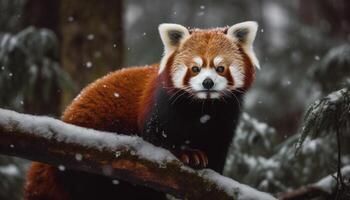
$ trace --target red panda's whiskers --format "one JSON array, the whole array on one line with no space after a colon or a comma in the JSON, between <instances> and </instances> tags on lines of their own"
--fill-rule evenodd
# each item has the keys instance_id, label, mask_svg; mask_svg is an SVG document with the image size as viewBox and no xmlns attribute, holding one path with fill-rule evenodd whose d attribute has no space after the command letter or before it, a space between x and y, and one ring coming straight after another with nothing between
<instances>
[{"instance_id":1,"label":"red panda's whiskers","mask_svg":"<svg viewBox=\"0 0 350 200\"><path fill-rule=\"evenodd\" d=\"M175 92L169 99L170 103L172 100L173 99L175 98L176 100L177 95L181 93L182 92L184 91L181 90L179 90Z\"/></svg>"},{"instance_id":2,"label":"red panda's whiskers","mask_svg":"<svg viewBox=\"0 0 350 200\"><path fill-rule=\"evenodd\" d=\"M236 88L238 89L234 89L234 91L236 91L242 94L245 94L246 90L242 88L243 89Z\"/></svg>"},{"instance_id":3,"label":"red panda's whiskers","mask_svg":"<svg viewBox=\"0 0 350 200\"><path fill-rule=\"evenodd\" d=\"M230 92L228 91L224 91L226 90L222 91L223 97L225 100L227 99L225 98L230 98L230 94L229 96ZM226 102L227 102L228 101L226 101Z\"/></svg>"},{"instance_id":4,"label":"red panda's whiskers","mask_svg":"<svg viewBox=\"0 0 350 200\"><path fill-rule=\"evenodd\" d=\"M182 96L187 93L184 91L182 91L183 93L177 96L174 100L174 101L171 102L171 105L174 105L176 101L177 100Z\"/></svg>"},{"instance_id":5,"label":"red panda's whiskers","mask_svg":"<svg viewBox=\"0 0 350 200\"><path fill-rule=\"evenodd\" d=\"M224 91L220 91L220 97L219 95L220 100L224 101L227 105L227 102L225 98L227 96Z\"/></svg>"},{"instance_id":6,"label":"red panda's whiskers","mask_svg":"<svg viewBox=\"0 0 350 200\"><path fill-rule=\"evenodd\" d=\"M225 89L231 91L229 92L235 91L240 92L238 93L245 94L246 93L246 89L240 88L234 88L233 84L230 88L229 86L229 89Z\"/></svg>"},{"instance_id":7,"label":"red panda's whiskers","mask_svg":"<svg viewBox=\"0 0 350 200\"><path fill-rule=\"evenodd\" d=\"M181 89L173 87L172 91L173 90L177 90L175 89L179 90L175 92L170 98L171 99L177 95L179 93L183 91L181 90L184 90L190 87L188 86L187 86L183 89Z\"/></svg>"},{"instance_id":8,"label":"red panda's whiskers","mask_svg":"<svg viewBox=\"0 0 350 200\"><path fill-rule=\"evenodd\" d=\"M185 87L180 89L176 92L169 98L170 102L171 105L175 105L174 104L178 98L182 96L188 92L190 93L189 88L190 90L190 86L185 86ZM180 93L183 92L182 94ZM173 101L171 100L174 99Z\"/></svg>"},{"instance_id":9,"label":"red panda's whiskers","mask_svg":"<svg viewBox=\"0 0 350 200\"><path fill-rule=\"evenodd\" d=\"M189 97L190 99L190 104L192 104L196 99L194 94L192 93L191 92Z\"/></svg>"},{"instance_id":10,"label":"red panda's whiskers","mask_svg":"<svg viewBox=\"0 0 350 200\"><path fill-rule=\"evenodd\" d=\"M242 108L241 103L240 102L236 95L235 96L234 92L228 89L226 89L223 91L230 92L228 93L232 94L233 98L234 97L238 104L240 111Z\"/></svg>"},{"instance_id":11,"label":"red panda's whiskers","mask_svg":"<svg viewBox=\"0 0 350 200\"><path fill-rule=\"evenodd\" d=\"M233 92L233 95L235 98L239 106L239 110L242 110L242 108L241 104L239 100Z\"/></svg>"},{"instance_id":12,"label":"red panda's whiskers","mask_svg":"<svg viewBox=\"0 0 350 200\"><path fill-rule=\"evenodd\" d=\"M188 87L190 88L185 90L189 93L189 96L187 96L191 99L190 104L191 104L196 101L204 101L202 99L198 99L196 96L196 95L190 87Z\"/></svg>"}]
</instances>

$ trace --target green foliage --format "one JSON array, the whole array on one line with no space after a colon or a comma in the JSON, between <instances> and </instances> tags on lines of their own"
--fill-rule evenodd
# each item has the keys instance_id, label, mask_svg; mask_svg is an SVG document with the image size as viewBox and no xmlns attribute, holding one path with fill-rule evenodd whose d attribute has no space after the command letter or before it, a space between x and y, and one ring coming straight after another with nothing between
<instances>
[{"instance_id":1,"label":"green foliage","mask_svg":"<svg viewBox=\"0 0 350 200\"><path fill-rule=\"evenodd\" d=\"M350 130L350 93L349 88L345 88L338 91L332 93L325 97L320 100L316 101L308 110L305 115L304 124L299 142L298 143L297 150L299 150L308 135L312 138L316 138L322 134L328 134L337 132L344 133Z\"/></svg>"},{"instance_id":2,"label":"green foliage","mask_svg":"<svg viewBox=\"0 0 350 200\"><path fill-rule=\"evenodd\" d=\"M8 0L0 1L0 24L1 28L0 39L0 107L5 108L14 109L18 111L24 111L25 106L31 107L33 102L45 103L49 106L52 99L51 95L56 92L56 90L64 87L74 89L74 85L67 74L63 71L59 65L58 42L54 33L47 29L38 29L29 27L17 33L14 33L18 27L22 7L25 0L6 1ZM6 156L0 156L0 199L7 199L16 200L22 198L23 184L25 177L25 171L29 162L23 160ZM47 110L50 108L42 108ZM37 89L39 85L40 90Z\"/></svg>"},{"instance_id":3,"label":"green foliage","mask_svg":"<svg viewBox=\"0 0 350 200\"><path fill-rule=\"evenodd\" d=\"M0 199L10 199L14 200L17 199L21 199L23 189L23 185L22 184L25 178L25 171L27 163L27 162L23 161L23 160L12 157L4 156L0 156Z\"/></svg>"},{"instance_id":4,"label":"green foliage","mask_svg":"<svg viewBox=\"0 0 350 200\"><path fill-rule=\"evenodd\" d=\"M312 77L316 82L320 84L323 93L327 94L335 90L346 87L350 85L350 44L343 44L345 45L338 46L331 49L326 55L322 61L319 65L313 67L311 71L312 73Z\"/></svg>"},{"instance_id":5,"label":"green foliage","mask_svg":"<svg viewBox=\"0 0 350 200\"><path fill-rule=\"evenodd\" d=\"M45 29L37 29L30 27L16 34L4 33L0 35L0 107L24 111L24 103L37 102L46 102L50 103L50 93L52 95L53 85L58 85L62 88L67 86L72 87L73 85L69 77L60 67L58 61L58 42L56 36L52 31ZM21 199L23 188L22 184L25 178L25 170L27 165L27 161L4 156L0 156L0 199ZM39 85L43 89L39 92L35 89Z\"/></svg>"},{"instance_id":6,"label":"green foliage","mask_svg":"<svg viewBox=\"0 0 350 200\"><path fill-rule=\"evenodd\" d=\"M29 0L1 0L0 3L0 31L7 32L13 32L18 31L20 23L21 16L25 2Z\"/></svg>"},{"instance_id":7,"label":"green foliage","mask_svg":"<svg viewBox=\"0 0 350 200\"><path fill-rule=\"evenodd\" d=\"M23 100L25 99L31 102L36 100L38 96L42 98L41 101L48 102L51 100L50 96L54 85L59 85L61 89L62 87L74 89L74 85L67 73L60 68L58 60L58 42L56 36L52 31L45 29L38 29L31 27L29 27L14 35L8 33L0 35L0 91L2 91L0 98L0 106L3 107L23 111ZM40 94L36 89L37 84L41 86Z\"/></svg>"},{"instance_id":8,"label":"green foliage","mask_svg":"<svg viewBox=\"0 0 350 200\"><path fill-rule=\"evenodd\" d=\"M275 154L277 144L279 144L280 140L275 130L266 124L258 121L250 116L246 113L244 113L237 128L236 134L233 140L232 145L229 151L224 173L229 176L239 181L266 191L275 191L271 188L273 183L269 182L273 175L269 169L279 168L280 164L270 157Z\"/></svg>"},{"instance_id":9,"label":"green foliage","mask_svg":"<svg viewBox=\"0 0 350 200\"><path fill-rule=\"evenodd\" d=\"M312 77L320 87L323 93L329 91L338 90L315 102L307 109L300 133L288 138L281 143L280 140L276 140L279 136L274 129L248 116L245 113L239 125L230 151L225 171L226 174L242 182L250 185L264 191L273 192L277 192L284 191L290 188L295 188L315 182L321 178L336 171L337 163L337 143L335 134L338 130L342 135L341 146L342 144L342 157L341 164L346 165L350 164L350 120L350 98L349 83L350 77L348 72L350 64L350 49L349 45L343 45L330 50L321 62L313 66L312 73ZM339 87L345 87L344 89L339 90Z\"/></svg>"},{"instance_id":10,"label":"green foliage","mask_svg":"<svg viewBox=\"0 0 350 200\"><path fill-rule=\"evenodd\" d=\"M318 180L322 177L334 172L337 158L335 149L336 143L335 137L328 135L324 137L313 140L307 139L301 148L298 155L295 154L295 145L298 141L299 134L292 136L281 142L282 139L273 128L263 123L259 122L255 119L244 114L240 122L229 153L224 173L228 176L233 178L240 182L244 183L263 191L274 193L279 192L309 184Z\"/></svg>"}]
</instances>

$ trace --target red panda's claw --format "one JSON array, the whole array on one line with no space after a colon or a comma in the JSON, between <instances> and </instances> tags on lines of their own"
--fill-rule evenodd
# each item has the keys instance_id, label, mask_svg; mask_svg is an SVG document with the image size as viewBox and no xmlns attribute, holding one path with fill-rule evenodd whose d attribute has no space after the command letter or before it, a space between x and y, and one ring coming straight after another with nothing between
<instances>
[{"instance_id":1,"label":"red panda's claw","mask_svg":"<svg viewBox=\"0 0 350 200\"><path fill-rule=\"evenodd\" d=\"M182 154L179 159L185 164L189 164L190 160L188 156L186 154Z\"/></svg>"},{"instance_id":2,"label":"red panda's claw","mask_svg":"<svg viewBox=\"0 0 350 200\"><path fill-rule=\"evenodd\" d=\"M205 168L208 164L208 159L205 153L202 151L195 149L183 149L185 150L181 150L177 155L180 160L185 164L191 167L196 168Z\"/></svg>"}]
</instances>

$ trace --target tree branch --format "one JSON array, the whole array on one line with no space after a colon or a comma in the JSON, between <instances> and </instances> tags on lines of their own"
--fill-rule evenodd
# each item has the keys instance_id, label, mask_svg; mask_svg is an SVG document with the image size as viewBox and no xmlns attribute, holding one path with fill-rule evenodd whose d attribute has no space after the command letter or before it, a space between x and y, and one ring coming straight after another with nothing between
<instances>
[{"instance_id":1,"label":"tree branch","mask_svg":"<svg viewBox=\"0 0 350 200\"><path fill-rule=\"evenodd\" d=\"M309 200L317 198L322 197L325 199L335 199L338 189L338 178L335 176L339 173L342 174L342 179L344 179L348 180L350 176L350 165L347 165L340 170L333 174L327 176L323 178L317 182L316 183L305 186L299 188L294 190L281 193L278 196L280 200ZM349 185L348 185L344 183L344 191L343 196L349 195ZM343 199L347 199L349 198L345 198Z\"/></svg>"},{"instance_id":2,"label":"tree branch","mask_svg":"<svg viewBox=\"0 0 350 200\"><path fill-rule=\"evenodd\" d=\"M213 171L208 169L197 171L185 166L172 155L169 151L152 145L135 136L118 135L114 133L103 132L70 125L55 119L22 114L11 111L0 109L0 153L46 163L53 165L64 165L66 168L104 175L113 178L124 180L133 183L150 187L156 190L168 193L178 198L199 199L203 200L210 199L230 199L251 200L256 199L265 200L275 199L271 195L261 192L223 176Z\"/></svg>"},{"instance_id":3,"label":"tree branch","mask_svg":"<svg viewBox=\"0 0 350 200\"><path fill-rule=\"evenodd\" d=\"M326 198L330 196L328 193L317 187L311 185L309 186L304 186L294 190L283 193L280 194L278 199L281 200L310 200L319 197L326 197Z\"/></svg>"}]
</instances>

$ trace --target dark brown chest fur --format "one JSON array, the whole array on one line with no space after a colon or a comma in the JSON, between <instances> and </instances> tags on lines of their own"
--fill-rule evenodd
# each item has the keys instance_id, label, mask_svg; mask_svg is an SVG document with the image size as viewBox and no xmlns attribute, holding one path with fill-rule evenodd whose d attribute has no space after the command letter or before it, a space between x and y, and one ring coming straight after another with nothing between
<instances>
[{"instance_id":1,"label":"dark brown chest fur","mask_svg":"<svg viewBox=\"0 0 350 200\"><path fill-rule=\"evenodd\" d=\"M154 102L151 106L151 111L146 119L143 131L141 136L146 140L156 145L164 147L171 150L175 150L181 148L186 147L203 150L207 155L209 160L209 168L217 171L221 173L224 165L228 148L232 140L240 113L240 107L242 103L242 94L238 93L234 93L224 99L206 100L191 99L190 94L179 91L176 96L169 94L164 88L159 88L156 93L156 98Z\"/></svg>"}]
</instances>

